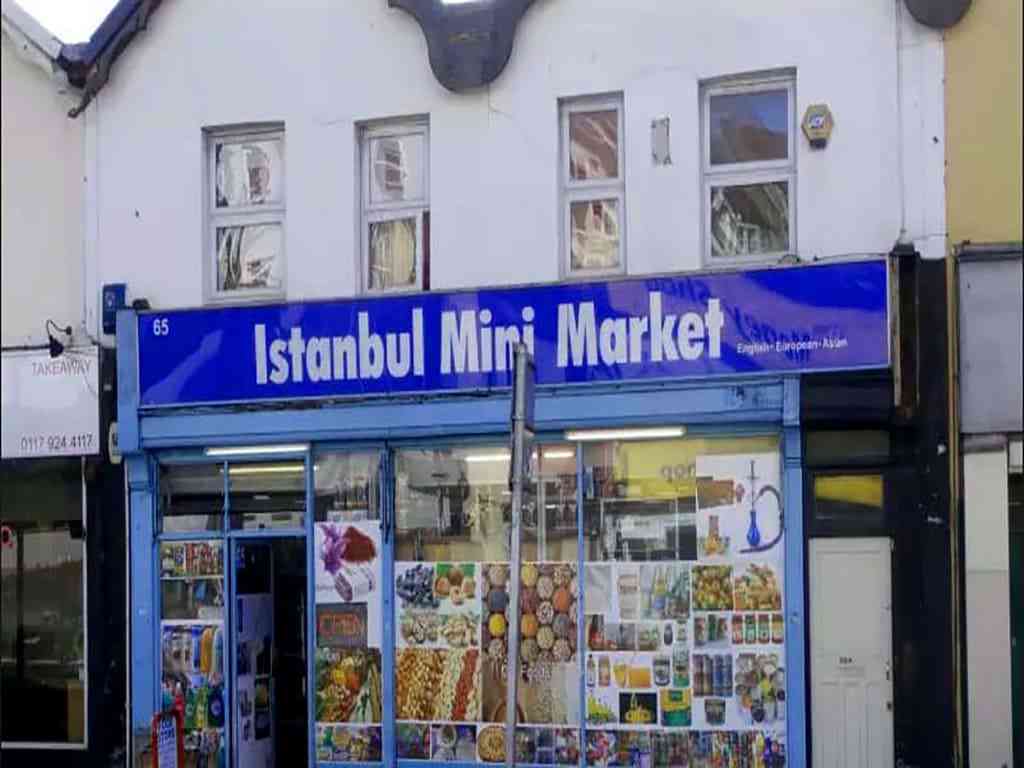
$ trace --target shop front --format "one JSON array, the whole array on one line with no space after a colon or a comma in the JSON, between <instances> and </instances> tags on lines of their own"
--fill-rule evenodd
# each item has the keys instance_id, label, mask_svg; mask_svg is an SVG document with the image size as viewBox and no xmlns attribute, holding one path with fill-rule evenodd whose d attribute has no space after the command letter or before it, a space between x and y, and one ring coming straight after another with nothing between
<instances>
[{"instance_id":1,"label":"shop front","mask_svg":"<svg viewBox=\"0 0 1024 768\"><path fill-rule=\"evenodd\" d=\"M110 463L105 436L114 408L113 355L92 347L70 347L55 355L47 348L5 349L2 354L2 460L0 464L0 763L16 768L23 765L92 765L123 746L125 625L123 546L123 480L118 468Z\"/></svg>"},{"instance_id":2,"label":"shop front","mask_svg":"<svg viewBox=\"0 0 1024 768\"><path fill-rule=\"evenodd\" d=\"M889 264L878 260L815 266L300 304L120 314L118 321L121 433L131 500L132 706L136 765L156 765L151 722L160 711L179 712L187 766L468 765L506 761L506 712L516 711L515 754L518 765L804 766L808 718L800 378L804 372L886 368L889 364ZM520 341L532 351L537 367L536 438L521 525L511 525L509 405L512 347ZM506 681L509 655L518 659L517 694L511 708ZM520 574L518 606L509 599L513 572Z\"/></svg>"}]
</instances>

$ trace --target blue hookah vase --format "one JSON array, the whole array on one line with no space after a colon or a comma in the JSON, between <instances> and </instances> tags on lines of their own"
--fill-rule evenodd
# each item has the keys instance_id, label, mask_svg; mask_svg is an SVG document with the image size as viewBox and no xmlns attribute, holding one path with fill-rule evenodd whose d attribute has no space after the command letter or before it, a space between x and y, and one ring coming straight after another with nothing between
<instances>
[{"instance_id":1,"label":"blue hookah vase","mask_svg":"<svg viewBox=\"0 0 1024 768\"><path fill-rule=\"evenodd\" d=\"M755 483L757 478L755 472L755 464L753 459L750 464L750 490L749 488L751 505L750 512L750 524L746 536L748 544L751 548L755 548L759 546L761 541L761 533L757 525L756 510L756 503L757 495L755 492Z\"/></svg>"},{"instance_id":2,"label":"blue hookah vase","mask_svg":"<svg viewBox=\"0 0 1024 768\"><path fill-rule=\"evenodd\" d=\"M756 509L752 505L750 512L750 524L746 536L747 541L750 547L754 548L758 547L761 541L761 534L757 524L756 513Z\"/></svg>"}]
</instances>

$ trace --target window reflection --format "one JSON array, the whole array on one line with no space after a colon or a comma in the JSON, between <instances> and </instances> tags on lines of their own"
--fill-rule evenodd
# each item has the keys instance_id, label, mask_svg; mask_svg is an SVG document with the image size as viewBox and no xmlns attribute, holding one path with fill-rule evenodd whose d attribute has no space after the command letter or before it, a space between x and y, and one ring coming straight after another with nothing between
<instances>
[{"instance_id":1,"label":"window reflection","mask_svg":"<svg viewBox=\"0 0 1024 768\"><path fill-rule=\"evenodd\" d=\"M6 742L42 742L75 743L84 741L86 690L85 623L83 587L85 548L83 534L82 476L81 459L5 461L0 476L0 522L6 541L0 548L0 698L3 702L0 738Z\"/></svg>"}]
</instances>

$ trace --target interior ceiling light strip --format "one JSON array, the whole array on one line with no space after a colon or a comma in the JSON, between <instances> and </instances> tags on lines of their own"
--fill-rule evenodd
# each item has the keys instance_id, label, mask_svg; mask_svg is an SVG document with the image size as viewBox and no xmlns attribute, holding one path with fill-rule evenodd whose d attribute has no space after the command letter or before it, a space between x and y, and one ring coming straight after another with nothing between
<instances>
[{"instance_id":1,"label":"interior ceiling light strip","mask_svg":"<svg viewBox=\"0 0 1024 768\"><path fill-rule=\"evenodd\" d=\"M205 455L211 457L221 457L286 454L302 453L309 448L309 443L291 443L289 444L281 444L238 446L211 447L205 449Z\"/></svg>"},{"instance_id":2,"label":"interior ceiling light strip","mask_svg":"<svg viewBox=\"0 0 1024 768\"><path fill-rule=\"evenodd\" d=\"M632 440L666 438L679 438L686 434L686 427L679 426L669 427L598 429L570 430L565 433L566 440L584 442L604 440Z\"/></svg>"},{"instance_id":3,"label":"interior ceiling light strip","mask_svg":"<svg viewBox=\"0 0 1024 768\"><path fill-rule=\"evenodd\" d=\"M229 467L229 474L232 476L242 476L272 474L302 474L305 470L304 464L300 463L293 464L259 465L251 465L233 466Z\"/></svg>"}]
</instances>

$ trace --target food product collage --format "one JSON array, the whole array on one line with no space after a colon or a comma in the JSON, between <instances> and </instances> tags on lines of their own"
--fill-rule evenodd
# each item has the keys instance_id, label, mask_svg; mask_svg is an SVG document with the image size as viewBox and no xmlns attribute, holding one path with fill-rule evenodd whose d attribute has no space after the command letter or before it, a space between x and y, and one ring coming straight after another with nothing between
<instances>
[{"instance_id":1,"label":"food product collage","mask_svg":"<svg viewBox=\"0 0 1024 768\"><path fill-rule=\"evenodd\" d=\"M161 638L162 709L178 709L182 716L187 764L194 764L203 759L213 759L225 751L224 631L223 550L220 542L176 542L162 544L160 548L162 607Z\"/></svg>"},{"instance_id":2,"label":"food product collage","mask_svg":"<svg viewBox=\"0 0 1024 768\"><path fill-rule=\"evenodd\" d=\"M382 760L382 640L381 636L382 572L380 525L378 521L366 521L317 523L315 527L316 646L315 667L316 756L319 762L371 762Z\"/></svg>"},{"instance_id":3,"label":"food product collage","mask_svg":"<svg viewBox=\"0 0 1024 768\"><path fill-rule=\"evenodd\" d=\"M591 562L584 565L584 610L586 618L586 681L587 763L593 765L632 765L627 754L661 754L654 764L688 765L703 754L737 756L719 764L739 765L771 755L771 765L783 765L786 710L782 516L778 454L697 457L697 559L693 562Z\"/></svg>"},{"instance_id":4,"label":"food product collage","mask_svg":"<svg viewBox=\"0 0 1024 768\"><path fill-rule=\"evenodd\" d=\"M508 562L396 562L396 716L399 721L397 754L402 759L504 761L505 747L504 721L507 704L507 658L511 609L509 593L510 568ZM518 698L520 723L540 726L570 726L579 722L577 636L578 569L574 562L526 562L521 567L519 647L521 673ZM578 730L568 727L523 727L517 736L520 755L534 755L541 764L576 763L580 751Z\"/></svg>"}]
</instances>

